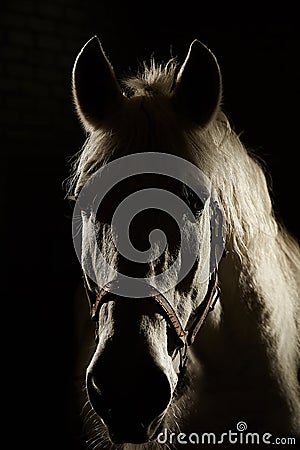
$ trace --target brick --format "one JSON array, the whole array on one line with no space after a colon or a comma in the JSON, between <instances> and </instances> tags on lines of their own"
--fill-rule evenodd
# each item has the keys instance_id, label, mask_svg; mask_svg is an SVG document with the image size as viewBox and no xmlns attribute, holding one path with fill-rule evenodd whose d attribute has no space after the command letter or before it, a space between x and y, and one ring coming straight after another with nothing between
<instances>
[{"instance_id":1,"label":"brick","mask_svg":"<svg viewBox=\"0 0 300 450\"><path fill-rule=\"evenodd\" d=\"M18 79L25 79L27 80L32 78L34 73L34 71L32 67L28 64L26 63L22 63L21 61L19 62L8 62L5 67L6 67L6 72L7 76Z\"/></svg>"},{"instance_id":2,"label":"brick","mask_svg":"<svg viewBox=\"0 0 300 450\"><path fill-rule=\"evenodd\" d=\"M28 19L28 26L31 30L36 31L42 33L52 33L55 31L56 27L55 22L52 20L47 19L39 17L35 15L29 18Z\"/></svg>"},{"instance_id":3,"label":"brick","mask_svg":"<svg viewBox=\"0 0 300 450\"><path fill-rule=\"evenodd\" d=\"M2 62L3 65L3 60L6 61L21 61L25 59L26 54L23 47L18 45L9 45L11 46L6 45L1 48Z\"/></svg>"},{"instance_id":4,"label":"brick","mask_svg":"<svg viewBox=\"0 0 300 450\"><path fill-rule=\"evenodd\" d=\"M38 47L43 48L49 50L55 51L55 52L60 50L61 48L61 39L58 38L53 36L52 36L41 35L37 37L37 43Z\"/></svg>"},{"instance_id":5,"label":"brick","mask_svg":"<svg viewBox=\"0 0 300 450\"><path fill-rule=\"evenodd\" d=\"M24 46L28 46L26 47L33 45L33 37L32 33L29 32L31 31L20 31L14 30L9 33L9 37L11 42L15 44L17 44L24 47Z\"/></svg>"},{"instance_id":6,"label":"brick","mask_svg":"<svg viewBox=\"0 0 300 450\"><path fill-rule=\"evenodd\" d=\"M18 122L18 121L21 116L20 112L17 110L9 108L9 105L7 105L5 109L6 110L1 110L1 122L5 127L2 128L14 128L14 126L13 124Z\"/></svg>"},{"instance_id":7,"label":"brick","mask_svg":"<svg viewBox=\"0 0 300 450\"><path fill-rule=\"evenodd\" d=\"M15 29L22 29L26 28L27 15L24 15L9 11L4 13L2 12L0 15L0 24L2 29L8 28L10 31L12 27Z\"/></svg>"},{"instance_id":8,"label":"brick","mask_svg":"<svg viewBox=\"0 0 300 450\"><path fill-rule=\"evenodd\" d=\"M10 0L8 5L9 9L13 11L17 11L18 13L22 12L27 13L34 13L35 9L35 1L33 0L21 0L23 1L17 0Z\"/></svg>"},{"instance_id":9,"label":"brick","mask_svg":"<svg viewBox=\"0 0 300 450\"><path fill-rule=\"evenodd\" d=\"M61 80L61 73L55 68L51 68L37 67L35 71L35 77L39 80L43 80L46 84L50 84L56 82L60 82Z\"/></svg>"},{"instance_id":10,"label":"brick","mask_svg":"<svg viewBox=\"0 0 300 450\"><path fill-rule=\"evenodd\" d=\"M3 88L3 96L6 96L11 94L11 92L18 92L21 90L21 86L20 81L10 76L5 76L1 75L0 78L0 85L2 90Z\"/></svg>"},{"instance_id":11,"label":"brick","mask_svg":"<svg viewBox=\"0 0 300 450\"><path fill-rule=\"evenodd\" d=\"M65 13L66 21L71 22L82 25L85 21L87 17L87 14L86 9L79 9L68 7L67 7L65 11Z\"/></svg>"},{"instance_id":12,"label":"brick","mask_svg":"<svg viewBox=\"0 0 300 450\"><path fill-rule=\"evenodd\" d=\"M63 18L63 7L59 4L52 2L47 2L49 3L44 2L40 2L39 7L39 11L42 16L44 16L58 19L59 18Z\"/></svg>"},{"instance_id":13,"label":"brick","mask_svg":"<svg viewBox=\"0 0 300 450\"><path fill-rule=\"evenodd\" d=\"M88 38L89 37L85 35L87 34L77 35L79 36L75 39L74 40L74 36L67 36L65 40L64 41L64 49L66 50L67 54L72 55L72 58L75 58L77 56L78 52L83 45L87 42Z\"/></svg>"},{"instance_id":14,"label":"brick","mask_svg":"<svg viewBox=\"0 0 300 450\"><path fill-rule=\"evenodd\" d=\"M17 111L23 113L31 109L32 105L31 104L31 96L29 95L26 96L21 94L12 94L8 99L8 103L10 108L14 110L19 110Z\"/></svg>"},{"instance_id":15,"label":"brick","mask_svg":"<svg viewBox=\"0 0 300 450\"><path fill-rule=\"evenodd\" d=\"M66 55L64 51L63 51L58 55L57 56L55 60L55 63L57 67L62 69L65 72L71 73L72 68L74 63L74 58L67 55Z\"/></svg>"},{"instance_id":16,"label":"brick","mask_svg":"<svg viewBox=\"0 0 300 450\"><path fill-rule=\"evenodd\" d=\"M31 65L34 67L49 67L56 66L56 57L54 52L49 52L48 50L35 48L30 48L26 53L26 61Z\"/></svg>"},{"instance_id":17,"label":"brick","mask_svg":"<svg viewBox=\"0 0 300 450\"><path fill-rule=\"evenodd\" d=\"M25 115L24 116L24 124L28 124L30 126L34 127L47 126L49 123L49 118L47 114L42 114L38 111L34 112L29 112Z\"/></svg>"}]
</instances>

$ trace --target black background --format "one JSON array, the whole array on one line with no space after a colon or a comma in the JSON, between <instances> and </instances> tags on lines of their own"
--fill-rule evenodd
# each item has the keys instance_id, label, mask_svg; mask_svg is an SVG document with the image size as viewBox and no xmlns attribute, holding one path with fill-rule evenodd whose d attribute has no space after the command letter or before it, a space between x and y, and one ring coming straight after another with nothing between
<instances>
[{"instance_id":1,"label":"black background","mask_svg":"<svg viewBox=\"0 0 300 450\"><path fill-rule=\"evenodd\" d=\"M141 62L153 56L164 62L174 55L182 62L192 40L197 38L210 47L217 57L223 74L224 92L224 110L245 144L255 150L266 162L272 177L274 207L277 215L295 235L299 237L298 195L299 135L299 38L298 11L285 2L267 3L240 2L237 6L227 2L164 2L68 1L58 0L48 4L32 0L12 1L1 5L1 58L0 77L2 188L1 192L2 218L2 280L4 312L2 316L6 339L4 345L6 355L4 388L9 396L9 421L17 429L10 438L32 448L80 449L80 430L74 410L72 371L75 353L72 320L73 300L80 276L80 268L72 246L71 223L66 217L63 184L69 173L68 159L82 147L85 137L74 113L71 97L70 80L73 62L82 45L94 34L98 35L118 77L134 73Z\"/></svg>"}]
</instances>

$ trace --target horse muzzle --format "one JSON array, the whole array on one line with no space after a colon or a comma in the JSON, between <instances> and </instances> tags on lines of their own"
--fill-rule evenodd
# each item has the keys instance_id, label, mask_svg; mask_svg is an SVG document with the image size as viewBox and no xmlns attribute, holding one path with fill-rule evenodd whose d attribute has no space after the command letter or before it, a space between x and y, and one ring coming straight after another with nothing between
<instances>
[{"instance_id":1,"label":"horse muzzle","mask_svg":"<svg viewBox=\"0 0 300 450\"><path fill-rule=\"evenodd\" d=\"M171 387L168 376L159 368L153 364L151 368L149 365L144 366L142 361L139 370L135 369L134 378L127 375L122 376L122 373L114 370L110 371L103 360L98 370L92 367L87 374L87 389L89 400L93 409L106 425L111 441L116 444L129 443L139 444L147 442L155 437L159 431L169 404L172 398L172 394ZM108 383L109 379L113 383Z\"/></svg>"},{"instance_id":2,"label":"horse muzzle","mask_svg":"<svg viewBox=\"0 0 300 450\"><path fill-rule=\"evenodd\" d=\"M107 426L110 438L115 443L142 443L151 440L158 428L172 399L174 388L174 381L172 377L176 377L172 366L172 362L167 352L167 344L166 323L163 319L159 305L151 299L124 299L107 293L108 300L105 308L101 309L100 323L104 319L103 325L98 328L99 341L95 353L87 370L86 384L89 400L94 410Z\"/></svg>"}]
</instances>

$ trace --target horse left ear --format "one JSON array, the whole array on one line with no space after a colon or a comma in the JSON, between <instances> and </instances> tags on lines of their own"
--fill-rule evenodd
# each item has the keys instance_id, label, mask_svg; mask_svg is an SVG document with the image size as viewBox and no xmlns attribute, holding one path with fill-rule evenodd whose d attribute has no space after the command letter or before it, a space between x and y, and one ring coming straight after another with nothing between
<instances>
[{"instance_id":1,"label":"horse left ear","mask_svg":"<svg viewBox=\"0 0 300 450\"><path fill-rule=\"evenodd\" d=\"M74 65L72 79L73 97L78 114L86 129L91 129L95 128L108 119L110 115L116 111L121 105L123 101L123 96L119 85L116 79L112 66L105 55L100 43L99 39L95 36L87 42L78 55Z\"/></svg>"},{"instance_id":2,"label":"horse left ear","mask_svg":"<svg viewBox=\"0 0 300 450\"><path fill-rule=\"evenodd\" d=\"M221 101L222 91L222 82L220 69L216 58L210 50L198 40L194 40L191 45L187 57L178 74L173 94L173 101L176 109L190 118L199 125L204 127L213 119L218 110Z\"/></svg>"}]
</instances>

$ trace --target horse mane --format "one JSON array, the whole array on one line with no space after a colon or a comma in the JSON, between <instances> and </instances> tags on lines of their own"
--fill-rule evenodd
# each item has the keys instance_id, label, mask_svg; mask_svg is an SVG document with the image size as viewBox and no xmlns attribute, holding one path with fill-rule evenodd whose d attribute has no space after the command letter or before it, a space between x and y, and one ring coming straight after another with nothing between
<instances>
[{"instance_id":1,"label":"horse mane","mask_svg":"<svg viewBox=\"0 0 300 450\"><path fill-rule=\"evenodd\" d=\"M175 80L176 74L178 72L179 68L175 58L170 59L166 64L158 63L152 58L149 65L145 62L143 64L137 75L129 77L123 80L122 84L126 92L130 95L156 95L154 94L163 95L169 95L173 88Z\"/></svg>"}]
</instances>

